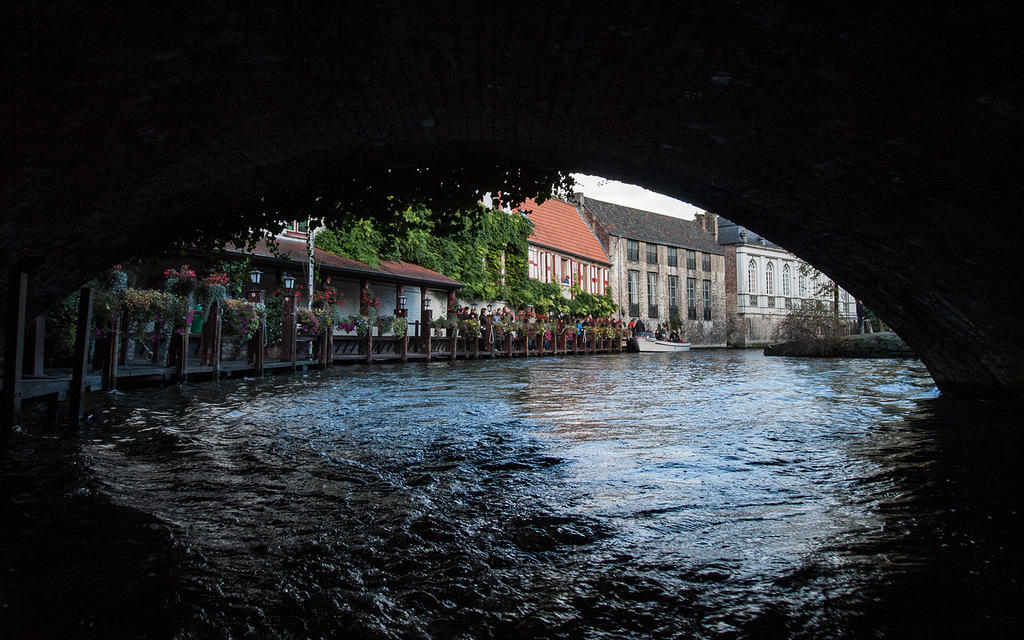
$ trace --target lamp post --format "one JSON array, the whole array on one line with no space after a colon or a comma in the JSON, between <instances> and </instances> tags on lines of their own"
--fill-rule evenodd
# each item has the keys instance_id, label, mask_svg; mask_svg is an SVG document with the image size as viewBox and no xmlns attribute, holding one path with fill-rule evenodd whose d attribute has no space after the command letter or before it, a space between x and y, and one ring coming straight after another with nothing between
<instances>
[{"instance_id":1,"label":"lamp post","mask_svg":"<svg viewBox=\"0 0 1024 640\"><path fill-rule=\"evenodd\" d=\"M264 291L260 287L262 272L259 270L254 268L249 273L251 286L248 295L249 302L260 303L264 301Z\"/></svg>"},{"instance_id":2,"label":"lamp post","mask_svg":"<svg viewBox=\"0 0 1024 640\"><path fill-rule=\"evenodd\" d=\"M425 322L429 322L432 316L431 303L431 299L429 295L425 295L423 299L423 317L421 320Z\"/></svg>"},{"instance_id":3,"label":"lamp post","mask_svg":"<svg viewBox=\"0 0 1024 640\"><path fill-rule=\"evenodd\" d=\"M396 317L407 317L408 311L406 306L407 302L407 299L405 295L399 295L397 298L397 307L394 311Z\"/></svg>"}]
</instances>

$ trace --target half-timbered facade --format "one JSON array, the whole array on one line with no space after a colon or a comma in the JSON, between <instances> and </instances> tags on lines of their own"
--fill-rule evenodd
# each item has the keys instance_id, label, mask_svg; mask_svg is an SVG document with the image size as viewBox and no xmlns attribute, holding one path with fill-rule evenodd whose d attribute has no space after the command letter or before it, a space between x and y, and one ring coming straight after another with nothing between
<instances>
[{"instance_id":1,"label":"half-timbered facade","mask_svg":"<svg viewBox=\"0 0 1024 640\"><path fill-rule=\"evenodd\" d=\"M563 296L572 298L572 284L578 284L583 293L604 294L610 283L610 259L576 206L558 199L551 198L538 205L534 200L528 200L518 209L527 215L533 226L528 248L529 277L542 282L560 284Z\"/></svg>"}]
</instances>

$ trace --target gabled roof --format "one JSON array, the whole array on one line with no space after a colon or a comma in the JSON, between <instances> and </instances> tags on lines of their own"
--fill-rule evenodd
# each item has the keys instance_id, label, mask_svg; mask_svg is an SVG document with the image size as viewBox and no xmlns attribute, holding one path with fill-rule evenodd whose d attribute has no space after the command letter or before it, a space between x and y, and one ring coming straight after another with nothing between
<instances>
[{"instance_id":1,"label":"gabled roof","mask_svg":"<svg viewBox=\"0 0 1024 640\"><path fill-rule=\"evenodd\" d=\"M551 198L538 205L533 199L527 199L518 209L528 213L528 217L533 225L533 231L529 239L529 243L610 266L610 259L591 229L575 206L560 200Z\"/></svg>"},{"instance_id":2,"label":"gabled roof","mask_svg":"<svg viewBox=\"0 0 1024 640\"><path fill-rule=\"evenodd\" d=\"M697 250L707 253L725 254L713 236L702 229L694 222L687 220L632 208L589 198L584 198L584 206L607 231L611 235L648 242Z\"/></svg>"},{"instance_id":3,"label":"gabled roof","mask_svg":"<svg viewBox=\"0 0 1024 640\"><path fill-rule=\"evenodd\" d=\"M755 244L785 251L785 249L748 229L719 216L718 221L718 242L722 245ZM745 239L740 233L746 232Z\"/></svg>"},{"instance_id":4,"label":"gabled roof","mask_svg":"<svg viewBox=\"0 0 1024 640\"><path fill-rule=\"evenodd\" d=\"M437 272L411 263L383 261L375 268L356 260L339 256L318 248L314 252L314 258L321 269L338 274L384 279L400 282L445 288L462 288L464 284ZM229 251L285 262L308 264L306 243L277 237L277 252L272 252L266 242L258 243L252 252L237 247L229 247Z\"/></svg>"}]
</instances>

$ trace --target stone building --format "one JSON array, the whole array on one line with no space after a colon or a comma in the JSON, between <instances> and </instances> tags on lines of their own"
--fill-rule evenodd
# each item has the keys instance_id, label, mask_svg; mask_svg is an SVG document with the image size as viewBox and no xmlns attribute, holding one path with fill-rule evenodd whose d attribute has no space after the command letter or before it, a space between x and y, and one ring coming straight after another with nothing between
<instances>
[{"instance_id":1,"label":"stone building","mask_svg":"<svg viewBox=\"0 0 1024 640\"><path fill-rule=\"evenodd\" d=\"M729 320L728 331L728 345L740 347L764 345L774 340L777 326L790 310L814 300L830 305L834 302L833 294L827 293L832 281L783 248L749 230L715 214L704 214L698 217L697 223L716 236L725 253L726 287L726 313ZM856 301L848 292L839 288L839 313L855 327L857 319Z\"/></svg>"},{"instance_id":2,"label":"stone building","mask_svg":"<svg viewBox=\"0 0 1024 640\"><path fill-rule=\"evenodd\" d=\"M529 277L546 283L560 283L563 297L572 298L571 285L576 282L585 293L604 294L609 282L610 259L576 206L558 199L551 198L538 205L534 200L529 199L517 209L527 215L534 228L528 241Z\"/></svg>"},{"instance_id":3,"label":"stone building","mask_svg":"<svg viewBox=\"0 0 1024 640\"><path fill-rule=\"evenodd\" d=\"M712 235L691 221L583 197L577 193L578 205L611 259L610 281L611 293L623 319L640 318L649 329L667 323L674 315L681 321L684 338L696 347L726 346L725 252Z\"/></svg>"}]
</instances>

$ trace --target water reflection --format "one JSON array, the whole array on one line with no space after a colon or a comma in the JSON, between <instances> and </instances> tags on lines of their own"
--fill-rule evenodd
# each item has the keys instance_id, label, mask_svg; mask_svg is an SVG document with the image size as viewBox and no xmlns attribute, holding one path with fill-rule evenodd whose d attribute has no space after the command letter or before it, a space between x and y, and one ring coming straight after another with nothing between
<instances>
[{"instance_id":1,"label":"water reflection","mask_svg":"<svg viewBox=\"0 0 1024 640\"><path fill-rule=\"evenodd\" d=\"M692 352L685 355L436 363L426 366L358 366L300 377L222 383L116 395L96 408L95 425L72 440L30 429L5 470L14 543L1 552L16 578L3 588L5 625L24 635L127 635L156 628L170 636L533 637L918 637L1005 636L1016 620L1020 481L1015 467L1021 444L1006 407L953 404L940 398L918 362L767 359L754 352ZM73 557L70 573L37 573L55 546ZM78 600L71 612L47 604L46 589Z\"/></svg>"}]
</instances>

